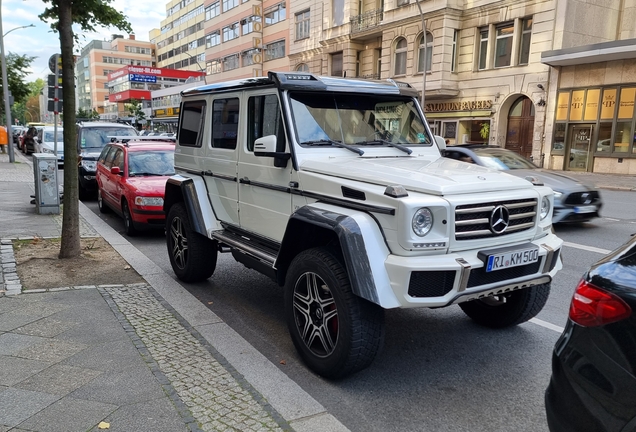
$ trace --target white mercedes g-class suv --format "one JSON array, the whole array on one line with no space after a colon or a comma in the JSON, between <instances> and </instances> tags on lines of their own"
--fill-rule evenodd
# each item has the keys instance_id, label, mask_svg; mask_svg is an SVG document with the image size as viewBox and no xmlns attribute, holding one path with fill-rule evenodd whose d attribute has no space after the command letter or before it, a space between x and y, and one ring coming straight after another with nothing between
<instances>
[{"instance_id":1,"label":"white mercedes g-class suv","mask_svg":"<svg viewBox=\"0 0 636 432\"><path fill-rule=\"evenodd\" d=\"M218 252L230 252L237 261L266 275L284 287L285 312L291 338L304 362L322 377L339 378L367 367L381 348L384 332L384 309L458 306L480 325L497 328L519 324L537 315L546 303L554 274L562 267L560 257L562 241L554 235L551 225L553 190L501 172L442 157L440 145L432 135L417 99L417 92L407 84L316 76L308 73L270 72L268 76L207 85L182 92L175 159L176 175L168 180L165 192L167 247L173 271L184 282L202 281L214 275Z\"/></svg>"}]
</instances>

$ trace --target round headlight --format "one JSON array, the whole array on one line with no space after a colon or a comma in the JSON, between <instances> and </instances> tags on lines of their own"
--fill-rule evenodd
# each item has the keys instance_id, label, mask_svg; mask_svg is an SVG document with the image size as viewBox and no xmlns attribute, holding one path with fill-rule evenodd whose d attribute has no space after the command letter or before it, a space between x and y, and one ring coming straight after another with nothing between
<instances>
[{"instance_id":1,"label":"round headlight","mask_svg":"<svg viewBox=\"0 0 636 432\"><path fill-rule=\"evenodd\" d=\"M541 207L540 214L541 220L545 219L548 215L550 211L550 203L549 198L544 196L542 199L541 203Z\"/></svg>"},{"instance_id":2,"label":"round headlight","mask_svg":"<svg viewBox=\"0 0 636 432\"><path fill-rule=\"evenodd\" d=\"M422 237L426 235L430 230L433 224L433 216L431 211L427 208L421 208L415 212L412 221L412 229L416 235Z\"/></svg>"}]
</instances>

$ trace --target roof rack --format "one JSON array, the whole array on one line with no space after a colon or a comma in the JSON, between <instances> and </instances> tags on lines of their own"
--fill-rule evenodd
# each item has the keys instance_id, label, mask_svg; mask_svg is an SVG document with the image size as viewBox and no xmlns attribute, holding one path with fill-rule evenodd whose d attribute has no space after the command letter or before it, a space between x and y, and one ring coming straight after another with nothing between
<instances>
[{"instance_id":1,"label":"roof rack","mask_svg":"<svg viewBox=\"0 0 636 432\"><path fill-rule=\"evenodd\" d=\"M111 142L119 142L127 145L129 141L152 141L160 143L165 142L169 142L173 143L176 142L176 137L160 136L108 136Z\"/></svg>"}]
</instances>

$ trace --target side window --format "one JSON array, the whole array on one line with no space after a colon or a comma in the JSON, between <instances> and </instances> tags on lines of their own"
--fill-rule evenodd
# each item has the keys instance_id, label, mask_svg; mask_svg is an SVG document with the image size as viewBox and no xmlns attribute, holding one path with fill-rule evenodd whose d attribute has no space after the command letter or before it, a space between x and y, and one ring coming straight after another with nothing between
<instances>
[{"instance_id":1,"label":"side window","mask_svg":"<svg viewBox=\"0 0 636 432\"><path fill-rule=\"evenodd\" d=\"M214 148L235 149L237 144L237 139L239 115L239 98L229 98L227 99L218 99L214 101L213 106L212 135L212 145Z\"/></svg>"},{"instance_id":2,"label":"side window","mask_svg":"<svg viewBox=\"0 0 636 432\"><path fill-rule=\"evenodd\" d=\"M123 172L124 167L124 163L123 150L119 149L115 149L117 150L114 153L114 157L112 161L112 166L115 167L119 167L122 172Z\"/></svg>"},{"instance_id":3,"label":"side window","mask_svg":"<svg viewBox=\"0 0 636 432\"><path fill-rule=\"evenodd\" d=\"M110 146L109 151L106 157L104 162L105 166L109 169L113 166L113 160L115 156L117 149L116 147Z\"/></svg>"},{"instance_id":4,"label":"side window","mask_svg":"<svg viewBox=\"0 0 636 432\"><path fill-rule=\"evenodd\" d=\"M111 147L106 145L100 154L98 161L98 163L103 164L105 163L105 160L108 153Z\"/></svg>"},{"instance_id":5,"label":"side window","mask_svg":"<svg viewBox=\"0 0 636 432\"><path fill-rule=\"evenodd\" d=\"M202 143L204 118L205 118L205 109L206 105L205 101L200 100L198 101L192 101L184 102L181 109L180 121L178 135L179 146L201 147Z\"/></svg>"},{"instance_id":6,"label":"side window","mask_svg":"<svg viewBox=\"0 0 636 432\"><path fill-rule=\"evenodd\" d=\"M285 152L285 137L282 118L277 95L273 94L271 95L266 95L250 97L248 103L248 136L247 147L248 151L253 151L255 140L264 136L273 135L277 136L277 152Z\"/></svg>"}]
</instances>

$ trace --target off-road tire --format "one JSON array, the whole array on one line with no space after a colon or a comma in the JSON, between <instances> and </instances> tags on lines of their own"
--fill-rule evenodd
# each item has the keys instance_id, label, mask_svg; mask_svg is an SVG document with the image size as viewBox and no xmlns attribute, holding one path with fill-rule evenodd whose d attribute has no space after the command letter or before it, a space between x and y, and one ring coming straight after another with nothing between
<instances>
[{"instance_id":1,"label":"off-road tire","mask_svg":"<svg viewBox=\"0 0 636 432\"><path fill-rule=\"evenodd\" d=\"M102 195L101 190L98 189L98 191L97 202L100 213L104 214L111 213L111 209L110 208L104 201Z\"/></svg>"},{"instance_id":2,"label":"off-road tire","mask_svg":"<svg viewBox=\"0 0 636 432\"><path fill-rule=\"evenodd\" d=\"M335 255L323 247L304 251L294 258L287 273L285 287L285 312L289 331L295 347L306 364L314 371L323 377L335 379L344 377L362 370L370 365L382 347L384 336L384 309L353 294L347 272ZM325 331L329 334L330 348L323 340L326 335ZM311 334L323 337L311 338ZM310 295L310 284L314 289Z\"/></svg>"},{"instance_id":3,"label":"off-road tire","mask_svg":"<svg viewBox=\"0 0 636 432\"><path fill-rule=\"evenodd\" d=\"M166 243L172 268L177 277L182 281L190 283L204 281L213 275L216 267L218 252L217 242L209 239L192 230L186 209L182 203L176 203L170 208L166 222Z\"/></svg>"},{"instance_id":4,"label":"off-road tire","mask_svg":"<svg viewBox=\"0 0 636 432\"><path fill-rule=\"evenodd\" d=\"M122 200L122 214L124 222L125 231L128 236L132 237L137 235L138 231L135 226L134 220L132 219L132 215L128 204L126 200Z\"/></svg>"},{"instance_id":5,"label":"off-road tire","mask_svg":"<svg viewBox=\"0 0 636 432\"><path fill-rule=\"evenodd\" d=\"M549 297L551 284L548 283L510 292L499 296L465 302L459 304L464 313L477 323L484 326L494 328L503 328L517 325L527 321L536 316L542 309L545 305Z\"/></svg>"}]
</instances>

